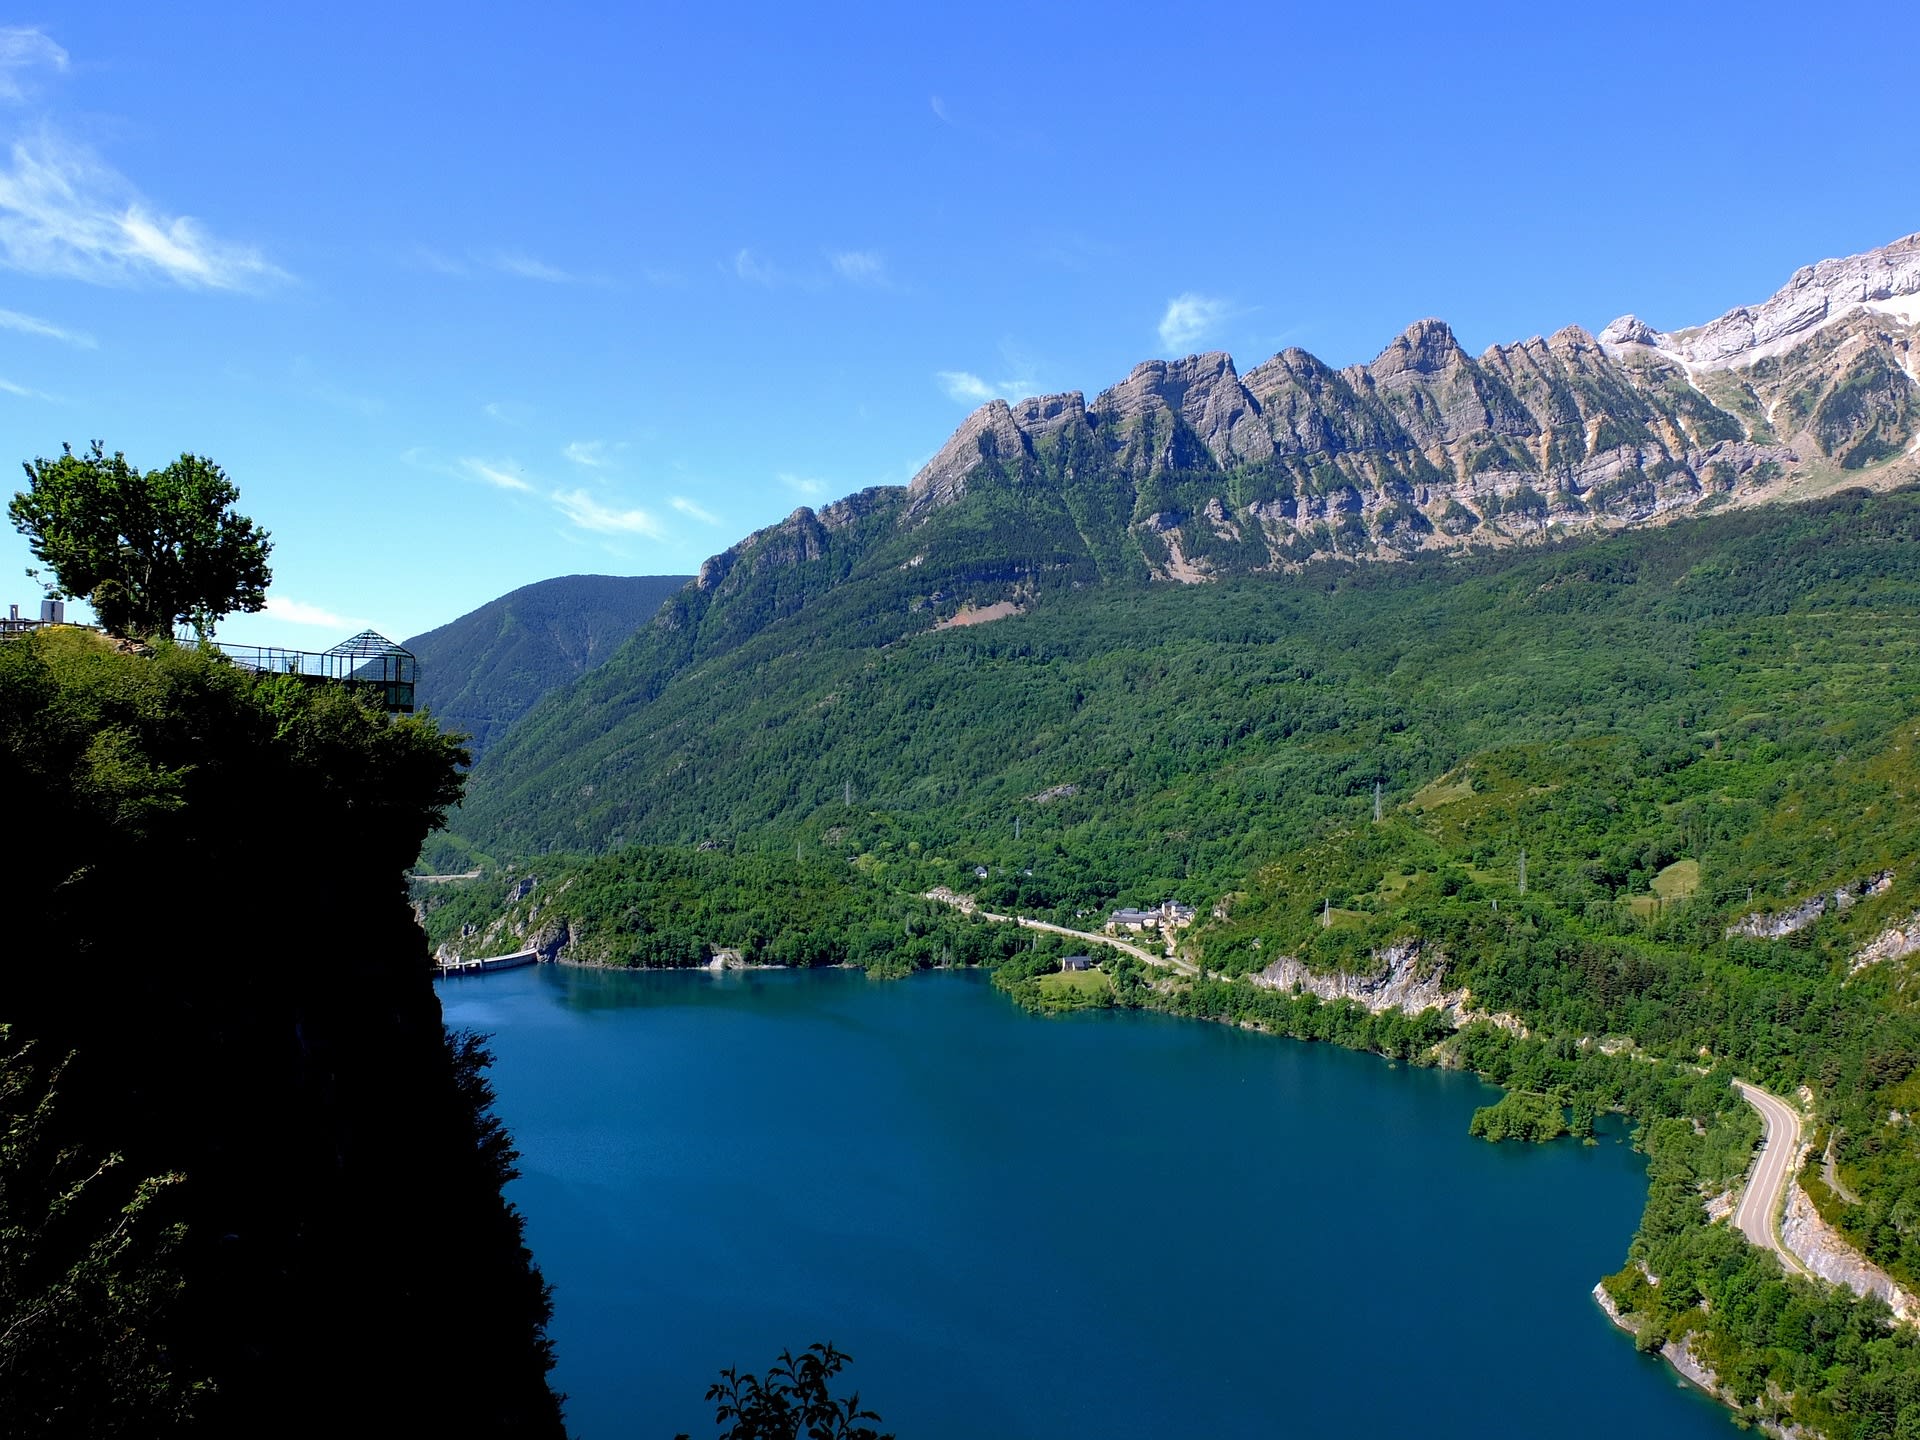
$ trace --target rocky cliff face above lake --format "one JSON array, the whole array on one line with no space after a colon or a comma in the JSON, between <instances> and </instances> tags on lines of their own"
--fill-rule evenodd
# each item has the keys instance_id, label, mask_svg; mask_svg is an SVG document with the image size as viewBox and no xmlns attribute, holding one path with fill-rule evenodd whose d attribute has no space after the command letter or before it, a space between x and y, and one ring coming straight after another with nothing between
<instances>
[{"instance_id":1,"label":"rocky cliff face above lake","mask_svg":"<svg viewBox=\"0 0 1920 1440\"><path fill-rule=\"evenodd\" d=\"M1242 376L1224 352L1146 363L1089 403L1078 393L988 403L972 414L907 487L900 523L917 526L984 483L1083 487L1092 472L1110 471L1133 492L1127 527L1153 577L1194 581L1246 569L1291 569L1325 555L1390 557L1420 549L1509 543L1545 532L1636 524L1723 505L1805 496L1845 483L1891 484L1920 476L1920 234L1870 253L1804 268L1771 300L1669 335L1626 316L1595 337L1576 326L1470 356L1442 320L1418 320L1368 364L1335 371L1304 351L1290 348Z\"/></svg>"},{"instance_id":2,"label":"rocky cliff face above lake","mask_svg":"<svg viewBox=\"0 0 1920 1440\"><path fill-rule=\"evenodd\" d=\"M1804 267L1772 298L1693 328L1662 332L1629 314L1594 336L1577 326L1469 355L1443 320L1416 320L1369 364L1336 369L1294 347L1241 374L1225 352L1146 362L1090 401L1081 392L988 402L970 415L905 488L874 488L755 534L702 567L701 590L737 591L747 578L837 555L847 564L890 537L925 528L964 501L997 493L1052 510L1068 550L1092 556L1102 580L1124 576L1196 583L1234 573L1295 570L1322 558L1393 559L1424 550L1506 546L1549 534L1644 524L1716 508L1806 498L1850 484L1884 488L1920 478L1920 233L1872 252ZM980 604L1013 597L1028 569L1016 564L980 573Z\"/></svg>"}]
</instances>

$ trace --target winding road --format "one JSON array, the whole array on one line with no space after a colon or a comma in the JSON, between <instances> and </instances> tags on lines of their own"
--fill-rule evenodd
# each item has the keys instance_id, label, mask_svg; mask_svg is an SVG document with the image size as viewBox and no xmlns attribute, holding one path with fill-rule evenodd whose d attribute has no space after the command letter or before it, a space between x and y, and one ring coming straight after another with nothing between
<instances>
[{"instance_id":1,"label":"winding road","mask_svg":"<svg viewBox=\"0 0 1920 1440\"><path fill-rule=\"evenodd\" d=\"M1807 1267L1787 1248L1780 1237L1779 1220L1785 1204L1785 1191L1802 1147L1799 1113L1784 1100L1750 1083L1736 1079L1731 1082L1745 1100L1760 1113L1763 1123L1763 1137L1747 1178L1745 1189L1733 1219L1752 1244L1772 1250L1790 1272L1809 1275Z\"/></svg>"},{"instance_id":2,"label":"winding road","mask_svg":"<svg viewBox=\"0 0 1920 1440\"><path fill-rule=\"evenodd\" d=\"M1183 974L1194 975L1198 969L1191 963L1169 955L1156 955L1142 947L1101 933L1080 931L1036 919L988 912L977 907L969 897L949 892L933 891L923 897L951 905L965 913L979 916L987 920L1046 931L1117 949L1154 966L1171 968Z\"/></svg>"}]
</instances>

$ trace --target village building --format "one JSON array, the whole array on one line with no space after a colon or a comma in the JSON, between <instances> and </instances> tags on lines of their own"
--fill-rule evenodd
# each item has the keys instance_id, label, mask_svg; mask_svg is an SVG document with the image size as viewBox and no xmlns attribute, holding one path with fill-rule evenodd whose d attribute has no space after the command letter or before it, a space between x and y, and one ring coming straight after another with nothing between
<instances>
[{"instance_id":1,"label":"village building","mask_svg":"<svg viewBox=\"0 0 1920 1440\"><path fill-rule=\"evenodd\" d=\"M1123 929L1139 932L1150 929L1183 928L1192 924L1197 914L1195 908L1169 899L1156 908L1148 910L1125 908L1117 909L1111 913L1105 929L1111 932Z\"/></svg>"}]
</instances>

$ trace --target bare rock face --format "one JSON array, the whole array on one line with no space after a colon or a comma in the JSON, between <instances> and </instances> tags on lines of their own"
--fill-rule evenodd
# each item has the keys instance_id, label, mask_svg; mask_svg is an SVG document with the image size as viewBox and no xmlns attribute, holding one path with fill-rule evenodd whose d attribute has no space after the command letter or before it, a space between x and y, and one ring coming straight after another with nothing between
<instances>
[{"instance_id":1,"label":"bare rock face","mask_svg":"<svg viewBox=\"0 0 1920 1440\"><path fill-rule=\"evenodd\" d=\"M1872 965L1900 959L1920 951L1920 913L1916 913L1884 930L1852 957L1849 966L1849 974L1856 974Z\"/></svg>"},{"instance_id":2,"label":"bare rock face","mask_svg":"<svg viewBox=\"0 0 1920 1440\"><path fill-rule=\"evenodd\" d=\"M1367 365L1337 370L1293 347L1240 376L1224 352L1147 362L1090 402L1079 392L980 406L909 484L900 524L915 527L980 484L1019 484L1036 496L1059 496L1092 547L1142 558L1153 577L1192 583L1248 570L1294 570L1320 559L1394 558L1429 549L1518 545L1552 534L1655 523L1720 505L1746 505L1863 483L1880 488L1920 478L1920 234L1866 254L1806 266L1774 297L1692 330L1664 332L1629 314L1594 336L1577 325L1471 356L1441 320L1417 321ZM813 554L797 516L793 534L749 542L702 571L701 587L717 587L731 567ZM1081 503L1093 486L1097 510Z\"/></svg>"},{"instance_id":3,"label":"bare rock face","mask_svg":"<svg viewBox=\"0 0 1920 1440\"><path fill-rule=\"evenodd\" d=\"M1303 349L1289 348L1249 373L1244 384L1260 403L1277 451L1287 455L1304 456L1391 451L1406 444L1407 439L1383 408L1357 392L1349 376L1330 368Z\"/></svg>"},{"instance_id":4,"label":"bare rock face","mask_svg":"<svg viewBox=\"0 0 1920 1440\"><path fill-rule=\"evenodd\" d=\"M1633 316L1622 317L1601 332L1601 346L1622 363L1644 363L1655 355L1683 368L1689 379L1740 417L1750 440L1791 439L1807 456L1834 461L1842 470L1861 471L1909 460L1920 450L1920 256L1920 235L1911 235L1881 249L1801 268L1777 294L1758 305L1739 307L1707 325L1673 332L1659 332Z\"/></svg>"},{"instance_id":5,"label":"bare rock face","mask_svg":"<svg viewBox=\"0 0 1920 1440\"><path fill-rule=\"evenodd\" d=\"M1011 406L1010 413L1013 421L1030 446L1057 434L1069 431L1085 432L1088 427L1088 414L1083 395L1078 391L1063 394L1029 398Z\"/></svg>"},{"instance_id":6,"label":"bare rock face","mask_svg":"<svg viewBox=\"0 0 1920 1440\"><path fill-rule=\"evenodd\" d=\"M1655 332L1631 315L1614 322L1601 337L1605 341L1655 346L1700 369L1722 369L1750 363L1780 353L1818 329L1862 309L1912 324L1920 323L1920 233L1860 255L1823 261L1800 269L1778 293L1756 307L1740 307L1701 327L1667 334Z\"/></svg>"},{"instance_id":7,"label":"bare rock face","mask_svg":"<svg viewBox=\"0 0 1920 1440\"><path fill-rule=\"evenodd\" d=\"M1497 375L1473 363L1444 322L1430 319L1417 322L1367 366L1366 379L1419 449L1452 444L1474 435L1527 436L1537 432L1538 424Z\"/></svg>"},{"instance_id":8,"label":"bare rock face","mask_svg":"<svg viewBox=\"0 0 1920 1440\"><path fill-rule=\"evenodd\" d=\"M1616 319L1600 332L1598 339L1603 346L1641 345L1651 347L1657 344L1660 337L1658 332L1634 315L1629 314Z\"/></svg>"},{"instance_id":9,"label":"bare rock face","mask_svg":"<svg viewBox=\"0 0 1920 1440\"><path fill-rule=\"evenodd\" d=\"M910 520L953 501L965 493L968 476L984 462L1014 462L1028 453L1028 441L1006 401L995 398L976 410L907 486L907 515Z\"/></svg>"},{"instance_id":10,"label":"bare rock face","mask_svg":"<svg viewBox=\"0 0 1920 1440\"><path fill-rule=\"evenodd\" d=\"M829 533L848 529L867 517L888 510L899 493L896 487L870 487L823 506L818 512L817 518L821 526Z\"/></svg>"},{"instance_id":11,"label":"bare rock face","mask_svg":"<svg viewBox=\"0 0 1920 1440\"><path fill-rule=\"evenodd\" d=\"M1782 1241L1813 1273L1832 1283L1845 1286L1863 1298L1875 1294L1888 1303L1897 1320L1910 1324L1920 1322L1920 1302L1859 1253L1821 1216L1797 1180L1790 1187L1781 1229Z\"/></svg>"},{"instance_id":12,"label":"bare rock face","mask_svg":"<svg viewBox=\"0 0 1920 1440\"><path fill-rule=\"evenodd\" d=\"M779 524L762 529L703 563L690 590L705 599L724 598L752 583L758 576L815 562L846 541L845 534L873 517L886 517L897 511L903 491L898 487L871 487L830 503L817 510L801 506ZM686 608L676 600L670 600L650 624L669 631L689 623Z\"/></svg>"},{"instance_id":13,"label":"bare rock face","mask_svg":"<svg viewBox=\"0 0 1920 1440\"><path fill-rule=\"evenodd\" d=\"M1726 935L1730 938L1774 939L1781 938L1810 926L1826 913L1828 903L1826 896L1815 896L1798 905L1780 913L1758 913L1744 917L1727 928Z\"/></svg>"},{"instance_id":14,"label":"bare rock face","mask_svg":"<svg viewBox=\"0 0 1920 1440\"><path fill-rule=\"evenodd\" d=\"M1889 870L1849 882L1826 894L1815 895L1784 911L1775 913L1759 912L1746 916L1727 927L1725 934L1730 938L1777 939L1804 929L1817 921L1831 909L1844 911L1865 897L1883 893L1893 885L1893 872Z\"/></svg>"},{"instance_id":15,"label":"bare rock face","mask_svg":"<svg viewBox=\"0 0 1920 1440\"><path fill-rule=\"evenodd\" d=\"M1146 425L1173 439L1180 430L1188 431L1204 450L1211 463L1222 468L1264 460L1274 452L1273 439L1261 416L1259 403L1241 383L1231 357L1220 351L1173 361L1149 361L1137 366L1125 381L1097 397L1093 409L1103 427L1122 437Z\"/></svg>"},{"instance_id":16,"label":"bare rock face","mask_svg":"<svg viewBox=\"0 0 1920 1440\"><path fill-rule=\"evenodd\" d=\"M1314 972L1293 957L1283 957L1266 966L1252 981L1257 987L1314 995L1324 1001L1351 999L1374 1013L1397 1009L1411 1015L1435 1008L1459 1019L1469 998L1465 990L1445 988L1446 965L1439 959L1422 964L1422 947L1416 942L1387 948L1375 957L1383 968L1371 975Z\"/></svg>"}]
</instances>

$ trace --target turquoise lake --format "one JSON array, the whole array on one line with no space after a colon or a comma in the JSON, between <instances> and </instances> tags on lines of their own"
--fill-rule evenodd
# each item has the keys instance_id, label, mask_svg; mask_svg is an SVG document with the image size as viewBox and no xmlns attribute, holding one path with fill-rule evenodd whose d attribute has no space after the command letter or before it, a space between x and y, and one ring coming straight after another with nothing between
<instances>
[{"instance_id":1,"label":"turquoise lake","mask_svg":"<svg viewBox=\"0 0 1920 1440\"><path fill-rule=\"evenodd\" d=\"M759 1371L782 1349L828 1338L856 1359L846 1378L904 1440L968 1437L1539 1436L1728 1437L1726 1415L1611 1328L1588 1294L1596 1278L1619 1267L1644 1199L1643 1160L1612 1131L1597 1148L1493 1146L1467 1138L1469 1115L1498 1094L1469 1076L1391 1066L1379 1058L1150 1014L1029 1017L971 973L872 983L855 972L617 973L547 966L441 984L448 1024L493 1035L497 1108L516 1136L524 1176L510 1188L556 1300L557 1382L580 1440L715 1433L704 1390L724 1364Z\"/></svg>"}]
</instances>

